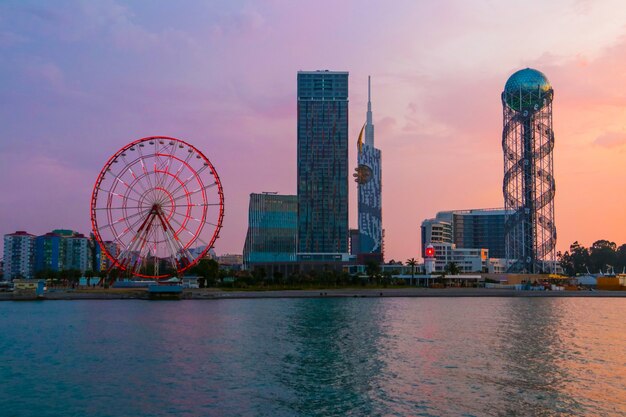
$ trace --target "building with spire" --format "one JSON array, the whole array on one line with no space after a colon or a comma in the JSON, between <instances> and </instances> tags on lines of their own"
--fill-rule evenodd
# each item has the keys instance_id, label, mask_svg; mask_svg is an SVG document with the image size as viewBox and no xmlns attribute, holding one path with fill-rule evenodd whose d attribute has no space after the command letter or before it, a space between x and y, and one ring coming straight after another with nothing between
<instances>
[{"instance_id":1,"label":"building with spire","mask_svg":"<svg viewBox=\"0 0 626 417\"><path fill-rule=\"evenodd\" d=\"M381 151L374 146L374 127L372 119L371 96L371 80L368 76L368 100L366 118L366 122L360 132L357 144L357 167L354 175L358 188L358 214L359 246L358 257L360 262L366 262L371 260L382 262L383 258L382 200L381 163Z\"/></svg>"}]
</instances>

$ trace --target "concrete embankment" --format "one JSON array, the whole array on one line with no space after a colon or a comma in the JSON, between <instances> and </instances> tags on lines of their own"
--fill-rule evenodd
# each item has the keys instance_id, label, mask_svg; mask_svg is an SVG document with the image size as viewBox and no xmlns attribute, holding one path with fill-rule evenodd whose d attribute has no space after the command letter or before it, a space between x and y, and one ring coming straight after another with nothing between
<instances>
[{"instance_id":1,"label":"concrete embankment","mask_svg":"<svg viewBox=\"0 0 626 417\"><path fill-rule=\"evenodd\" d=\"M396 297L597 297L626 298L626 291L519 291L504 289L465 288L445 288L440 289L420 288L381 288L377 289L347 288L345 289L285 290L259 291L227 291L212 289L185 290L182 298L195 300L239 299L280 298L363 298ZM143 289L117 289L73 290L54 289L45 293L44 300L101 300L148 299L147 292ZM0 301L28 301L37 299L34 294L20 293L0 293Z\"/></svg>"}]
</instances>

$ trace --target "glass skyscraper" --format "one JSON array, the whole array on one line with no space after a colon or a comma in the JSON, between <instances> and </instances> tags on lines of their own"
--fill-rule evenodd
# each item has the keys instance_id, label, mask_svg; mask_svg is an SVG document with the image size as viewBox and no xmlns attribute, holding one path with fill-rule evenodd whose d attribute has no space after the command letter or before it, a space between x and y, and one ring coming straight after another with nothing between
<instances>
[{"instance_id":1,"label":"glass skyscraper","mask_svg":"<svg viewBox=\"0 0 626 417\"><path fill-rule=\"evenodd\" d=\"M348 72L320 71L301 71L297 73L298 107L298 127L297 165L298 179L297 187L298 209L298 253L348 253Z\"/></svg>"},{"instance_id":2,"label":"glass skyscraper","mask_svg":"<svg viewBox=\"0 0 626 417\"><path fill-rule=\"evenodd\" d=\"M267 263L292 262L296 260L297 222L297 197L293 195L279 195L271 193L254 194L250 194L249 214L249 225L243 252L244 264L248 266L255 263Z\"/></svg>"}]
</instances>

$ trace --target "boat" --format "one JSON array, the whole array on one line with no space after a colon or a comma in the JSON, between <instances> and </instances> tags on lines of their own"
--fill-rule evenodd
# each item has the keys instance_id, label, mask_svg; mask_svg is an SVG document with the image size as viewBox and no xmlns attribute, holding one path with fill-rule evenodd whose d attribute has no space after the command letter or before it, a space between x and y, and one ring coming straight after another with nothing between
<instances>
[{"instance_id":1,"label":"boat","mask_svg":"<svg viewBox=\"0 0 626 417\"><path fill-rule=\"evenodd\" d=\"M180 300L182 297L182 293L183 287L180 283L180 280L176 278L173 278L166 281L159 282L148 286L148 295L149 299L156 300Z\"/></svg>"}]
</instances>

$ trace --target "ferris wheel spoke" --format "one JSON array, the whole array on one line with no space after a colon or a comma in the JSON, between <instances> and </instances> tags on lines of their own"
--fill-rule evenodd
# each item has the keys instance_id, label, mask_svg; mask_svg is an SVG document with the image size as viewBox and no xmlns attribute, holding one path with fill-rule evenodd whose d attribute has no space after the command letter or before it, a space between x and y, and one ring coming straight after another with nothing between
<instances>
[{"instance_id":1,"label":"ferris wheel spoke","mask_svg":"<svg viewBox=\"0 0 626 417\"><path fill-rule=\"evenodd\" d=\"M176 232L168 221L163 214L162 210L159 209L159 211L157 214L163 226L163 230L162 232L170 249L172 256L176 263L176 268L179 269L181 265L178 261L177 255L181 257L181 261L183 256L186 258L186 263L190 263L193 258L187 249L182 243L178 237Z\"/></svg>"},{"instance_id":2,"label":"ferris wheel spoke","mask_svg":"<svg viewBox=\"0 0 626 417\"><path fill-rule=\"evenodd\" d=\"M150 228L154 221L155 216L151 213L143 222L137 233L132 238L128 246L122 253L123 254L122 258L129 259L127 260L132 261L132 255L136 256L139 261L141 258L141 251L145 244L147 239L146 235L150 232ZM138 262L134 262L133 271L136 266ZM136 246L140 245L139 248Z\"/></svg>"},{"instance_id":3,"label":"ferris wheel spoke","mask_svg":"<svg viewBox=\"0 0 626 417\"><path fill-rule=\"evenodd\" d=\"M169 175L169 168L171 160L172 159L168 158L161 164L157 171L155 164L155 181L156 183L155 188L163 188L164 184L167 179ZM156 156L157 160L160 161L161 154L157 153Z\"/></svg>"},{"instance_id":4,"label":"ferris wheel spoke","mask_svg":"<svg viewBox=\"0 0 626 417\"><path fill-rule=\"evenodd\" d=\"M217 186L218 182L214 182L214 183L204 186L192 191L190 191L173 199L175 201L177 201L183 198L188 197L201 191L205 191L213 187Z\"/></svg>"},{"instance_id":5,"label":"ferris wheel spoke","mask_svg":"<svg viewBox=\"0 0 626 417\"><path fill-rule=\"evenodd\" d=\"M99 227L102 229L112 227L125 220L126 220L139 216L143 214L146 214L147 211L142 211L144 212L139 212L131 215L129 216L123 217L113 222L112 222ZM139 223L142 219L141 218L135 222L135 225Z\"/></svg>"},{"instance_id":6,"label":"ferris wheel spoke","mask_svg":"<svg viewBox=\"0 0 626 417\"><path fill-rule=\"evenodd\" d=\"M154 185L153 187L152 182L144 161L149 155L144 155L141 149L141 147L138 147L138 151L140 156L140 162L144 176L147 179L149 187L148 191L152 195L153 201L155 200L154 189Z\"/></svg>"},{"instance_id":7,"label":"ferris wheel spoke","mask_svg":"<svg viewBox=\"0 0 626 417\"><path fill-rule=\"evenodd\" d=\"M203 184L202 180L200 178L199 174L203 171L208 167L207 165L203 165L201 168L194 172L181 184L175 189L172 191L172 195L174 195L180 190L183 188L186 188L186 186L191 180L195 179L197 180L199 184ZM198 189L201 190L202 188Z\"/></svg>"},{"instance_id":8,"label":"ferris wheel spoke","mask_svg":"<svg viewBox=\"0 0 626 417\"><path fill-rule=\"evenodd\" d=\"M192 152L188 152L187 157L183 160L182 160L173 156L171 157L181 163L176 172L172 177L172 178L168 183L166 188L169 189L174 185L176 180L180 175L185 167L188 166L189 160L190 160L192 156Z\"/></svg>"},{"instance_id":9,"label":"ferris wheel spoke","mask_svg":"<svg viewBox=\"0 0 626 417\"><path fill-rule=\"evenodd\" d=\"M196 234L195 234L189 229L187 229L185 225L181 223L173 217L172 216L171 220L176 223L179 227L178 233L180 234L181 231L186 231L191 237L191 241L185 246L189 246L199 234L201 230L201 228L198 229ZM185 219L188 220L188 219L185 215ZM186 221L185 224L187 223Z\"/></svg>"},{"instance_id":10,"label":"ferris wheel spoke","mask_svg":"<svg viewBox=\"0 0 626 417\"><path fill-rule=\"evenodd\" d=\"M145 207L132 207L122 206L120 207L103 207L93 209L95 210L117 210L126 209L130 210L135 209L142 209Z\"/></svg>"},{"instance_id":11,"label":"ferris wheel spoke","mask_svg":"<svg viewBox=\"0 0 626 417\"><path fill-rule=\"evenodd\" d=\"M136 202L141 203L141 201L130 197L130 196L125 195L117 193L111 190L103 189L105 188L95 187L99 190L97 191L102 191L107 194L109 195L113 195L119 197L123 199L128 199Z\"/></svg>"},{"instance_id":12,"label":"ferris wheel spoke","mask_svg":"<svg viewBox=\"0 0 626 417\"><path fill-rule=\"evenodd\" d=\"M214 206L218 206L221 204L219 203L193 203L191 204L182 204L166 205L162 205L162 207L166 207L167 208L172 207L176 208L181 207L203 207Z\"/></svg>"},{"instance_id":13,"label":"ferris wheel spoke","mask_svg":"<svg viewBox=\"0 0 626 417\"><path fill-rule=\"evenodd\" d=\"M122 244L125 242L121 241L122 237L129 233L130 231L134 231L134 229L139 223L143 221L145 223L146 220L143 218L139 218L139 219L135 221L132 225L128 226L121 234L115 236L115 240ZM145 213L146 212L142 213L145 214ZM115 230L114 227L113 230Z\"/></svg>"},{"instance_id":14,"label":"ferris wheel spoke","mask_svg":"<svg viewBox=\"0 0 626 417\"><path fill-rule=\"evenodd\" d=\"M120 183L126 187L126 191L123 195L118 193L113 193L115 194L122 197L124 199L128 199L141 203L141 201L133 198L129 196L131 192L135 193L140 199L144 196L133 187L129 184L117 176L116 176L114 180L118 185Z\"/></svg>"},{"instance_id":15,"label":"ferris wheel spoke","mask_svg":"<svg viewBox=\"0 0 626 417\"><path fill-rule=\"evenodd\" d=\"M136 160L129 164L123 152L122 154L122 160L123 160L125 164L125 168L129 171L134 180L134 184L136 182L141 188L143 193L147 192L146 188L145 187L141 181L139 181L139 178L132 169L132 165L133 165L138 161Z\"/></svg>"}]
</instances>

